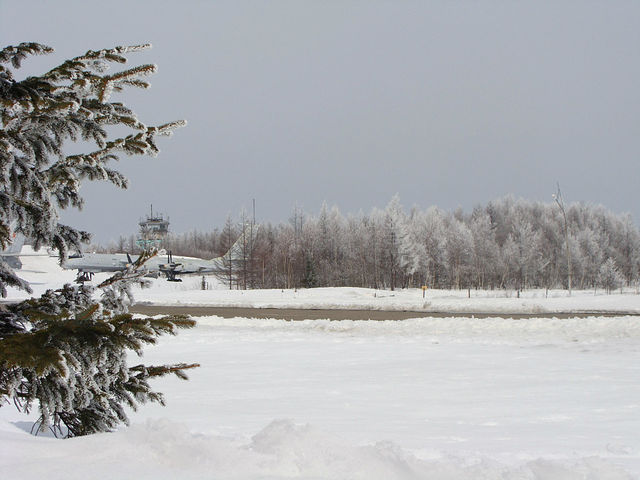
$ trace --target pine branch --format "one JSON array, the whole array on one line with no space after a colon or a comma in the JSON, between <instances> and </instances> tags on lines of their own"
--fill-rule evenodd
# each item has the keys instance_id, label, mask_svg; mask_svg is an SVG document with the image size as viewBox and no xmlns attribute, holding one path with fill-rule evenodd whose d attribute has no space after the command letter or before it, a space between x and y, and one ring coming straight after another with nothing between
<instances>
[{"instance_id":1,"label":"pine branch","mask_svg":"<svg viewBox=\"0 0 640 480\"><path fill-rule=\"evenodd\" d=\"M22 61L29 55L39 55L48 54L54 52L53 48L41 44L30 42L24 42L16 46L9 46L0 50L0 63L11 63L13 67L17 69L21 67ZM5 67L0 66L0 72L11 72L3 68ZM7 78L12 80L12 77Z\"/></svg>"},{"instance_id":2,"label":"pine branch","mask_svg":"<svg viewBox=\"0 0 640 480\"><path fill-rule=\"evenodd\" d=\"M16 82L8 63L17 69L27 55L50 53L51 49L42 45L26 43L0 50L0 124L0 246L6 247L14 233L21 233L32 240L34 248L49 246L57 250L62 263L70 247L80 251L81 244L89 241L89 234L59 223L58 210L70 206L83 207L79 190L82 179L104 180L123 188L127 186L126 177L106 164L123 152L129 155L158 153L155 136L169 134L185 122L175 122L148 128L125 104L107 101L110 93L127 87L146 88L150 85L143 78L155 72L155 65L141 65L108 75L104 74L111 64L125 64L126 54L147 49L150 45L129 46L89 52L61 64L43 75ZM127 312L133 299L129 285L145 275L144 264L151 254L144 254L131 266L100 285L103 293L99 303L93 300L93 288L66 285L57 291L49 290L38 298L0 308L0 402L11 400L19 410L27 412L36 404L39 410L38 430L49 428L57 434L72 436L110 430L128 421L125 409L150 401L164 404L163 395L150 389L148 378L172 373L186 379L184 370L194 368L197 364L181 364L130 370L127 361L127 350L140 354L144 345L155 343L159 335L176 333L177 329L194 327L195 321L181 316L137 319ZM0 257L0 294L6 296L6 284L31 290ZM65 156L64 147L68 140L94 142L98 148L93 152ZM121 125L135 132L121 138L109 139L106 125Z\"/></svg>"},{"instance_id":3,"label":"pine branch","mask_svg":"<svg viewBox=\"0 0 640 480\"><path fill-rule=\"evenodd\" d=\"M138 365L130 368L130 372L137 372L140 378L161 377L170 374L175 374L179 379L188 380L188 376L183 372L186 370L200 367L200 364L196 363L191 364L181 363L172 365L152 366Z\"/></svg>"}]
</instances>

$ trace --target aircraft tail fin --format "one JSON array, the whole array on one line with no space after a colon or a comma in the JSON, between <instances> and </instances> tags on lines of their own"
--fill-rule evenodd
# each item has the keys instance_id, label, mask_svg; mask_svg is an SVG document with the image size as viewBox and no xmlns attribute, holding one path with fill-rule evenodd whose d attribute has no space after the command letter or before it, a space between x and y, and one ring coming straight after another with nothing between
<instances>
[{"instance_id":1,"label":"aircraft tail fin","mask_svg":"<svg viewBox=\"0 0 640 480\"><path fill-rule=\"evenodd\" d=\"M0 252L0 257L3 257L4 262L12 268L17 270L22 268L22 263L19 257L20 254L25 241L25 236L19 233L14 235L12 243L5 249Z\"/></svg>"},{"instance_id":2,"label":"aircraft tail fin","mask_svg":"<svg viewBox=\"0 0 640 480\"><path fill-rule=\"evenodd\" d=\"M247 254L247 249L250 248L250 244L258 229L259 225L249 223L244 226L236 241L224 255L212 260L235 261L242 260Z\"/></svg>"},{"instance_id":3,"label":"aircraft tail fin","mask_svg":"<svg viewBox=\"0 0 640 480\"><path fill-rule=\"evenodd\" d=\"M1 256L18 256L21 252L22 247L25 242L25 237L20 233L14 233L14 237L12 243L5 249L0 253Z\"/></svg>"}]
</instances>

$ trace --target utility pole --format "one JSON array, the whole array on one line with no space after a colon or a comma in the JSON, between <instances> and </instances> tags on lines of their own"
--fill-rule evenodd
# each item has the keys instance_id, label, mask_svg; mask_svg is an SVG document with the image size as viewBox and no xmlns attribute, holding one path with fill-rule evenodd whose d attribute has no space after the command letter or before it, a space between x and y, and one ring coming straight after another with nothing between
<instances>
[{"instance_id":1,"label":"utility pole","mask_svg":"<svg viewBox=\"0 0 640 480\"><path fill-rule=\"evenodd\" d=\"M568 286L569 296L571 296L572 288L572 278L571 259L571 255L569 242L568 229L568 225L566 213L563 200L560 189L559 182L557 185L557 193L553 194L552 196L560 209L563 215L564 221L564 232L567 255L568 279Z\"/></svg>"},{"instance_id":2,"label":"utility pole","mask_svg":"<svg viewBox=\"0 0 640 480\"><path fill-rule=\"evenodd\" d=\"M242 246L243 280L243 290L247 290L247 250L246 227L246 213L243 207L241 215L242 231Z\"/></svg>"},{"instance_id":3,"label":"utility pole","mask_svg":"<svg viewBox=\"0 0 640 480\"><path fill-rule=\"evenodd\" d=\"M251 276L250 281L250 288L255 288L256 270L254 254L254 232L255 224L256 204L255 197L252 201L252 217L250 231L250 246L249 250L250 268L250 274Z\"/></svg>"}]
</instances>

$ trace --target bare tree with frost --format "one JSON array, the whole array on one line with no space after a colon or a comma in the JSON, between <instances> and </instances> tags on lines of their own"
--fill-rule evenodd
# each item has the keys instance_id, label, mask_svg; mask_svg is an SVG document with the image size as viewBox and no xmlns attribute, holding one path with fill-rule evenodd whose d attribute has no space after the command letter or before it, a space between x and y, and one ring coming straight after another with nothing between
<instances>
[{"instance_id":1,"label":"bare tree with frost","mask_svg":"<svg viewBox=\"0 0 640 480\"><path fill-rule=\"evenodd\" d=\"M13 74L27 56L51 53L52 48L36 43L24 43L0 50L0 176L0 246L7 247L17 233L30 238L35 248L50 247L58 251L62 263L69 249L81 250L81 243L89 241L89 233L59 223L59 210L71 207L81 208L83 203L79 188L82 180L105 180L126 189L127 179L108 165L120 155L157 155L155 137L169 134L185 122L173 122L158 126L146 126L124 104L110 100L111 94L127 87L149 87L144 78L156 70L155 65L142 65L108 74L110 65L126 63L125 55L149 48L148 45L93 51L67 61L41 75L17 81ZM21 411L28 412L36 405L39 412L38 428L51 428L58 434L74 436L110 430L127 420L125 409L148 401L163 402L162 394L151 390L149 378L172 373L186 379L184 371L197 365L128 366L126 353L129 349L140 355L145 344L154 343L159 335L194 326L193 320L176 316L153 319L135 319L126 311L131 299L130 282L141 276L146 253L136 264L100 285L103 294L98 301L92 287L67 286L0 311L0 404L12 403ZM30 291L29 287L0 257L0 294L7 296L6 285ZM63 148L68 141L92 145L86 153L66 155ZM126 127L132 133L112 139L109 130L112 126Z\"/></svg>"}]
</instances>

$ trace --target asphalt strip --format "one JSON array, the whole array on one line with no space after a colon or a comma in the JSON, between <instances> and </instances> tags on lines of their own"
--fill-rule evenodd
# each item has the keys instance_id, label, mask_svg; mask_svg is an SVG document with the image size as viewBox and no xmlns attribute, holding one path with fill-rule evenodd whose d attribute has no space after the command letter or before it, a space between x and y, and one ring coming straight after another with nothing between
<instances>
[{"instance_id":1,"label":"asphalt strip","mask_svg":"<svg viewBox=\"0 0 640 480\"><path fill-rule=\"evenodd\" d=\"M500 318L521 319L544 318L577 318L602 317L640 316L637 312L629 312L593 311L517 313L499 312L446 312L378 310L323 309L261 308L198 306L168 306L141 304L136 304L130 308L130 312L145 315L187 315L195 317L210 316L216 316L224 318L263 318L289 320L293 321L322 319L337 320L372 320L376 321L391 320L404 320L414 318Z\"/></svg>"}]
</instances>

